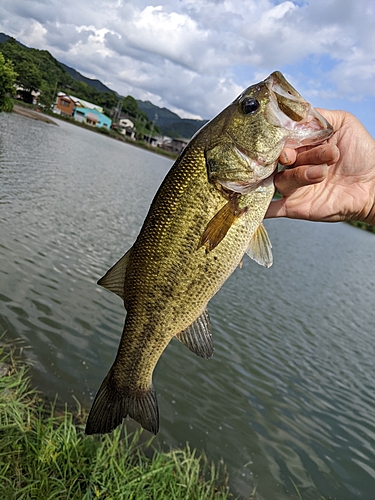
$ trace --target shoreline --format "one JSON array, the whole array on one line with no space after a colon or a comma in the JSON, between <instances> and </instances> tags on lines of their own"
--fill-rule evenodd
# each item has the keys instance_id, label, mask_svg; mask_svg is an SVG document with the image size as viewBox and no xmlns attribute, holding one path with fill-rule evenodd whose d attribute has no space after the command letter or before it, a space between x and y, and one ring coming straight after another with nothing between
<instances>
[{"instance_id":1,"label":"shoreline","mask_svg":"<svg viewBox=\"0 0 375 500\"><path fill-rule=\"evenodd\" d=\"M14 104L12 112L13 112L22 116L39 121L41 121L45 123L52 124L58 126L58 124L53 120L43 113L42 112L27 108L23 106L18 104Z\"/></svg>"},{"instance_id":2,"label":"shoreline","mask_svg":"<svg viewBox=\"0 0 375 500\"><path fill-rule=\"evenodd\" d=\"M95 128L78 122L68 117L65 117L58 115L47 113L42 110L29 108L30 105L26 105L15 102L12 111L13 112L24 117L50 124L58 126L58 121L62 120L90 131L104 135L110 138L150 152L174 161L178 158L178 155L173 153L168 152L160 148L150 146L143 141L128 140L124 138L117 133L103 129ZM53 115L53 119L49 116Z\"/></svg>"}]
</instances>

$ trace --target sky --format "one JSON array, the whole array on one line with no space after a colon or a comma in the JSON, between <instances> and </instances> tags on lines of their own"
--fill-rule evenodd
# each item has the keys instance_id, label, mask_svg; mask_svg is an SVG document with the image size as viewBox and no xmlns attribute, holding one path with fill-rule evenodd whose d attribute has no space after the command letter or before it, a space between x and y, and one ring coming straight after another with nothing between
<instances>
[{"instance_id":1,"label":"sky","mask_svg":"<svg viewBox=\"0 0 375 500\"><path fill-rule=\"evenodd\" d=\"M183 117L210 119L236 98L248 86L262 80L275 70L280 70L300 93L316 107L347 110L355 114L375 138L375 0L166 0L148 1L138 0L7 0L0 0L0 30L30 47L48 50L55 58L91 78L96 78L123 96L130 94L137 99L148 100L161 107L165 106Z\"/></svg>"}]
</instances>

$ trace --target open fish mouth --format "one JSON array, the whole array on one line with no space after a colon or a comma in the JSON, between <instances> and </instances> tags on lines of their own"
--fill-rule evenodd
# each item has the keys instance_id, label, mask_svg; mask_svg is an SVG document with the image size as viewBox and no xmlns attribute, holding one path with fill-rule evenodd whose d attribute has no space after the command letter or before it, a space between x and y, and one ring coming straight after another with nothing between
<instances>
[{"instance_id":1,"label":"open fish mouth","mask_svg":"<svg viewBox=\"0 0 375 500\"><path fill-rule=\"evenodd\" d=\"M314 145L322 142L330 137L333 133L333 129L329 122L312 107L285 79L282 74L278 72L274 72L267 78L265 82L270 92L270 99L267 109L267 120L272 124L290 131L290 135L284 147L297 148L306 145Z\"/></svg>"},{"instance_id":2,"label":"open fish mouth","mask_svg":"<svg viewBox=\"0 0 375 500\"><path fill-rule=\"evenodd\" d=\"M264 82L268 92L268 101L265 111L265 117L268 123L286 131L283 142L280 148L285 147L295 149L303 146L319 144L328 139L333 133L333 129L329 122L312 107L289 83L280 72L275 71ZM248 170L251 174L248 179L232 179L225 177L217 178L217 182L226 189L244 195L255 189L260 189L266 179L272 181L277 162L276 157L271 163L267 163L261 154L252 157L246 150L233 140L233 150L243 164L247 165Z\"/></svg>"}]
</instances>

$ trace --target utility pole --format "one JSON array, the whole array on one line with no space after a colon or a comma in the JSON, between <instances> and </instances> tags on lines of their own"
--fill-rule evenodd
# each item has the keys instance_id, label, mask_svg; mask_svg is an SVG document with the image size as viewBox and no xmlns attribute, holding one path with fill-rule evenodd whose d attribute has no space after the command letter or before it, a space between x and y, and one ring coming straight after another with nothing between
<instances>
[{"instance_id":1,"label":"utility pole","mask_svg":"<svg viewBox=\"0 0 375 500\"><path fill-rule=\"evenodd\" d=\"M118 123L120 119L122 108L122 99L119 99L117 107L115 108L114 121L116 123Z\"/></svg>"},{"instance_id":2,"label":"utility pole","mask_svg":"<svg viewBox=\"0 0 375 500\"><path fill-rule=\"evenodd\" d=\"M151 129L150 133L149 144L151 145L152 136L155 124L156 120L157 122L158 116L156 113L154 116L154 120L153 120Z\"/></svg>"},{"instance_id":3,"label":"utility pole","mask_svg":"<svg viewBox=\"0 0 375 500\"><path fill-rule=\"evenodd\" d=\"M55 86L53 92L52 99L52 101L51 108L57 100L57 92L58 80L56 80Z\"/></svg>"}]
</instances>

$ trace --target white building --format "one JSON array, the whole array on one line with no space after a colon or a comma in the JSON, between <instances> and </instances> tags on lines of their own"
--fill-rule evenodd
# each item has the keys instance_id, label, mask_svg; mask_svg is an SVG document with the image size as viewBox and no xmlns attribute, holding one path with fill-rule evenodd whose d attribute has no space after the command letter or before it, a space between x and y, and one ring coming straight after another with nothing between
<instances>
[{"instance_id":1,"label":"white building","mask_svg":"<svg viewBox=\"0 0 375 500\"><path fill-rule=\"evenodd\" d=\"M120 119L117 125L120 130L118 131L122 134L133 139L135 139L135 132L136 134L135 124L128 118L124 118Z\"/></svg>"}]
</instances>

